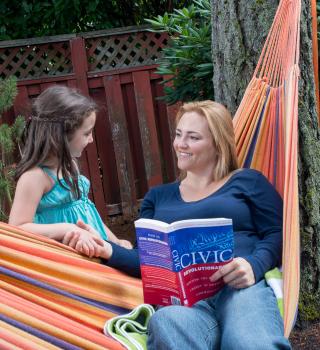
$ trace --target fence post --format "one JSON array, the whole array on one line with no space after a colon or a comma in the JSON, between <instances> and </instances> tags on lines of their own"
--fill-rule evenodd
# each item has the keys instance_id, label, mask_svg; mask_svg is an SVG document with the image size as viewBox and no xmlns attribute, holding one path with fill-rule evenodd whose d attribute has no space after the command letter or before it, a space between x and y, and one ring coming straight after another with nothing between
<instances>
[{"instance_id":1,"label":"fence post","mask_svg":"<svg viewBox=\"0 0 320 350\"><path fill-rule=\"evenodd\" d=\"M97 149L95 137L94 138L94 142L86 148L85 154L87 161L89 165L89 173L91 181L91 184L93 199L98 210L105 221L107 218L107 210L105 202L102 182L100 174ZM76 80L76 86L84 95L89 96L88 80L87 75L88 70L87 57L85 45L85 40L81 37L77 37L70 40L71 55L74 75Z\"/></svg>"}]
</instances>

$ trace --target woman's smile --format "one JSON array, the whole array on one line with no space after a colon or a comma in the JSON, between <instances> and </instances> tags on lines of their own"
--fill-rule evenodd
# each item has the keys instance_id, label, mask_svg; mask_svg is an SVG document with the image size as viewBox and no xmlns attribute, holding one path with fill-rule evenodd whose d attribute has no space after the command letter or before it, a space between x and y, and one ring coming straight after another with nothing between
<instances>
[{"instance_id":1,"label":"woman's smile","mask_svg":"<svg viewBox=\"0 0 320 350\"><path fill-rule=\"evenodd\" d=\"M176 130L176 134L173 145L177 156L178 164L178 168L183 171L187 171L204 173L211 172L214 167L216 160L216 151L213 142L212 134L209 129L208 123L204 117L195 112L186 112L181 118L178 123Z\"/></svg>"}]
</instances>

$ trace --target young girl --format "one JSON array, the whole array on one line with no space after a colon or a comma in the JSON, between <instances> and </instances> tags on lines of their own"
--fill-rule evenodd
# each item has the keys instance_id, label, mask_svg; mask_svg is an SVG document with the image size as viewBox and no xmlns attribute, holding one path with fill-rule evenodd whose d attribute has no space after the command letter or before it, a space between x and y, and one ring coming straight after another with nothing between
<instances>
[{"instance_id":1,"label":"young girl","mask_svg":"<svg viewBox=\"0 0 320 350\"><path fill-rule=\"evenodd\" d=\"M126 248L132 248L130 241L120 240L105 226L94 205L88 198L90 184L88 179L79 173L76 158L80 157L86 146L93 141L92 132L95 124L97 107L94 101L67 87L57 85L48 88L34 100L32 112L26 132L24 153L16 171L17 185L14 200L9 219L9 223L20 227L28 231L41 234L62 242L66 233L75 232L79 238L75 247L79 251L89 256L96 256L99 246L103 246L103 240L109 240ZM84 229L90 227L90 230Z\"/></svg>"}]
</instances>

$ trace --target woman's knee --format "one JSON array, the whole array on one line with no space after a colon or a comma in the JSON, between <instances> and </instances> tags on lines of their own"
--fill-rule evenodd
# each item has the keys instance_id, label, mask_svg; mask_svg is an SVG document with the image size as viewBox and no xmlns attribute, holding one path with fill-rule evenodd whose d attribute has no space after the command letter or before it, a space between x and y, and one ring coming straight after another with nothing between
<instances>
[{"instance_id":1,"label":"woman's knee","mask_svg":"<svg viewBox=\"0 0 320 350\"><path fill-rule=\"evenodd\" d=\"M151 330L160 326L166 326L167 322L177 322L176 317L175 317L177 313L178 310L174 310L178 308L178 307L173 306L169 306L165 308L161 308L158 310L156 312L151 318L147 327Z\"/></svg>"},{"instance_id":2,"label":"woman's knee","mask_svg":"<svg viewBox=\"0 0 320 350\"><path fill-rule=\"evenodd\" d=\"M178 330L181 328L186 331L191 324L193 319L189 309L184 307L178 306L168 306L159 309L151 318L148 326L149 332L155 332L159 333L163 332L167 334L168 330Z\"/></svg>"}]
</instances>

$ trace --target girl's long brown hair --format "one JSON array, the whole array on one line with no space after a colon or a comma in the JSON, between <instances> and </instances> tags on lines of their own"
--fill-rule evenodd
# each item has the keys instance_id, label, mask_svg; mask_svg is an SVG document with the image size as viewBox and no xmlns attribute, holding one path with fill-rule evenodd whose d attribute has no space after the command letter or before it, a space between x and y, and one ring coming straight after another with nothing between
<instances>
[{"instance_id":1,"label":"girl's long brown hair","mask_svg":"<svg viewBox=\"0 0 320 350\"><path fill-rule=\"evenodd\" d=\"M51 157L55 157L58 161L57 176L58 182L63 186L58 175L60 171L65 182L71 189L77 198L81 197L78 184L78 169L77 164L71 155L68 143L76 129L80 127L84 119L97 110L97 105L92 99L82 95L76 90L63 86L55 85L42 92L34 101L32 107L32 113L26 126L24 141L24 148L21 160L17 166L15 176L17 180L26 171L34 167L44 165Z\"/></svg>"}]
</instances>

